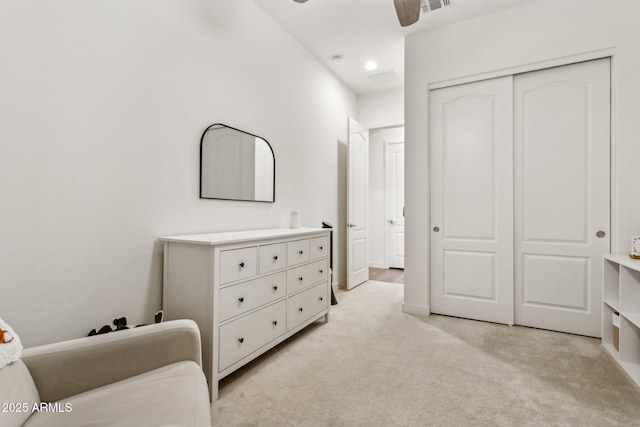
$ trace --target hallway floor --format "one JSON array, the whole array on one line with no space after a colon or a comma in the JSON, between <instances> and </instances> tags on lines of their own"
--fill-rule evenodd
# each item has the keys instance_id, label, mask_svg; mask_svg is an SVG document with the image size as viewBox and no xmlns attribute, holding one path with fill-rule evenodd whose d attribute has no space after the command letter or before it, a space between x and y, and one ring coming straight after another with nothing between
<instances>
[{"instance_id":1,"label":"hallway floor","mask_svg":"<svg viewBox=\"0 0 640 427\"><path fill-rule=\"evenodd\" d=\"M369 279L379 281L391 283L395 283L404 284L404 269L391 268L387 269L373 268L369 268Z\"/></svg>"}]
</instances>

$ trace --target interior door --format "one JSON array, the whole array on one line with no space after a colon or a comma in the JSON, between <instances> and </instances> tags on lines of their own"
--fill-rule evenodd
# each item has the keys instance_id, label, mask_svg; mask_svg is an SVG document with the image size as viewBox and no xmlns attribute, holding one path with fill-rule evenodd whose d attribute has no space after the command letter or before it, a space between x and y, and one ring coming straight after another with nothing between
<instances>
[{"instance_id":1,"label":"interior door","mask_svg":"<svg viewBox=\"0 0 640 427\"><path fill-rule=\"evenodd\" d=\"M348 145L347 226L347 279L346 288L351 289L368 280L368 195L369 189L368 166L368 152L369 144L368 129L349 117L348 122Z\"/></svg>"},{"instance_id":2,"label":"interior door","mask_svg":"<svg viewBox=\"0 0 640 427\"><path fill-rule=\"evenodd\" d=\"M518 75L514 81L515 204L515 282L515 315L517 324L598 337L601 335L602 255L610 251L610 63L608 58Z\"/></svg>"},{"instance_id":3,"label":"interior door","mask_svg":"<svg viewBox=\"0 0 640 427\"><path fill-rule=\"evenodd\" d=\"M513 157L512 76L499 78L434 90L430 91L431 209L431 312L507 324L513 324Z\"/></svg>"},{"instance_id":4,"label":"interior door","mask_svg":"<svg viewBox=\"0 0 640 427\"><path fill-rule=\"evenodd\" d=\"M386 152L385 159L385 182L386 204L387 230L387 265L392 268L404 268L404 234L405 230L404 215L404 165L405 157L404 142L385 143Z\"/></svg>"}]
</instances>

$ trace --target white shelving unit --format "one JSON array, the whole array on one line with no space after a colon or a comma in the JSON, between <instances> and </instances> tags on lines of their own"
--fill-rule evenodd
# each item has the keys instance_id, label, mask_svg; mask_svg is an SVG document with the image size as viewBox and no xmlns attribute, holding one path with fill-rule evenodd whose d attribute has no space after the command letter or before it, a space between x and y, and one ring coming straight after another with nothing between
<instances>
[{"instance_id":1,"label":"white shelving unit","mask_svg":"<svg viewBox=\"0 0 640 427\"><path fill-rule=\"evenodd\" d=\"M602 327L602 344L634 381L640 386L640 260L631 259L628 255L618 255L613 254L604 256L603 275L603 304ZM619 350L614 347L613 314L619 314Z\"/></svg>"}]
</instances>

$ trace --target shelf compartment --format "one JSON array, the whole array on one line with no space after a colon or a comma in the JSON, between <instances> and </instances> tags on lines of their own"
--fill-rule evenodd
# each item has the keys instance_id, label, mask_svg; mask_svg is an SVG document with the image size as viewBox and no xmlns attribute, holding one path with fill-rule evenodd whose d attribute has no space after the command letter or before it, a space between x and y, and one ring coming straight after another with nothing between
<instances>
[{"instance_id":1,"label":"shelf compartment","mask_svg":"<svg viewBox=\"0 0 640 427\"><path fill-rule=\"evenodd\" d=\"M606 303L612 307L615 311L619 311L620 292L620 279L619 281L620 273L620 264L612 260L605 258L603 265L603 298Z\"/></svg>"},{"instance_id":2,"label":"shelf compartment","mask_svg":"<svg viewBox=\"0 0 640 427\"><path fill-rule=\"evenodd\" d=\"M619 312L620 310L619 302L616 298L616 300L613 300L605 298L603 301L612 311Z\"/></svg>"},{"instance_id":3,"label":"shelf compartment","mask_svg":"<svg viewBox=\"0 0 640 427\"><path fill-rule=\"evenodd\" d=\"M631 322L623 315L620 318L620 361L629 363L640 366L640 328ZM634 380L639 381L640 377L635 377Z\"/></svg>"},{"instance_id":4,"label":"shelf compartment","mask_svg":"<svg viewBox=\"0 0 640 427\"><path fill-rule=\"evenodd\" d=\"M634 326L637 328L640 328L640 314L636 313L621 312L621 317L625 318L628 321Z\"/></svg>"},{"instance_id":5,"label":"shelf compartment","mask_svg":"<svg viewBox=\"0 0 640 427\"><path fill-rule=\"evenodd\" d=\"M620 275L620 311L627 313L640 313L640 271L627 267L621 266L619 271Z\"/></svg>"}]
</instances>

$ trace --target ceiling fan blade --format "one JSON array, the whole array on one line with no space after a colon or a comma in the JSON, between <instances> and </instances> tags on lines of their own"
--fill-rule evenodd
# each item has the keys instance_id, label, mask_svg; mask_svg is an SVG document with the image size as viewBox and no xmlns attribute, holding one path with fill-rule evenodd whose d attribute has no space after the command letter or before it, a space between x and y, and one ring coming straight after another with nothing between
<instances>
[{"instance_id":1,"label":"ceiling fan blade","mask_svg":"<svg viewBox=\"0 0 640 427\"><path fill-rule=\"evenodd\" d=\"M421 0L394 0L394 4L399 21L402 27L405 27L413 24L418 21L420 16L420 12Z\"/></svg>"}]
</instances>

